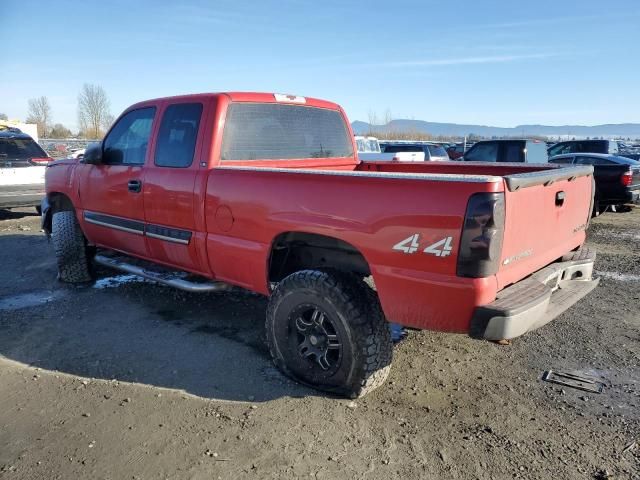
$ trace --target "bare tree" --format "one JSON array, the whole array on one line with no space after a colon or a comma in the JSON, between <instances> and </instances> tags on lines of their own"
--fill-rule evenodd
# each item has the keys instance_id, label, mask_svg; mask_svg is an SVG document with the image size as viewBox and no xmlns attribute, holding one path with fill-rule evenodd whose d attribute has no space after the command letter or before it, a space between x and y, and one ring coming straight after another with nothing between
<instances>
[{"instance_id":1,"label":"bare tree","mask_svg":"<svg viewBox=\"0 0 640 480\"><path fill-rule=\"evenodd\" d=\"M110 112L110 104L105 90L100 85L84 84L78 98L78 119L80 130L86 137L94 139L101 138L104 131L110 124L113 118Z\"/></svg>"},{"instance_id":2,"label":"bare tree","mask_svg":"<svg viewBox=\"0 0 640 480\"><path fill-rule=\"evenodd\" d=\"M8 116L6 114L2 113L0 113L0 120L6 120L4 121L8 120Z\"/></svg>"},{"instance_id":3,"label":"bare tree","mask_svg":"<svg viewBox=\"0 0 640 480\"><path fill-rule=\"evenodd\" d=\"M384 115L384 124L387 125L393 120L393 118L391 110L388 108L387 108Z\"/></svg>"},{"instance_id":4,"label":"bare tree","mask_svg":"<svg viewBox=\"0 0 640 480\"><path fill-rule=\"evenodd\" d=\"M47 96L42 96L37 98L29 99L28 104L29 108L28 110L27 123L35 123L37 126L38 136L46 138L48 135L51 119L51 108Z\"/></svg>"},{"instance_id":5,"label":"bare tree","mask_svg":"<svg viewBox=\"0 0 640 480\"><path fill-rule=\"evenodd\" d=\"M369 110L368 114L368 118L369 130L368 135L371 136L374 129L379 124L377 114L374 110Z\"/></svg>"}]
</instances>

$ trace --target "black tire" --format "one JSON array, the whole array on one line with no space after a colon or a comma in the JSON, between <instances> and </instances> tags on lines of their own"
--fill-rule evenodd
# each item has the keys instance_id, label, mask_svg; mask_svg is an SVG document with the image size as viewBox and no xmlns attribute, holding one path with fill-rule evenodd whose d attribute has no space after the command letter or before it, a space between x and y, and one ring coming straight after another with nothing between
<instances>
[{"instance_id":1,"label":"black tire","mask_svg":"<svg viewBox=\"0 0 640 480\"><path fill-rule=\"evenodd\" d=\"M273 362L287 375L302 383L317 389L352 398L363 396L384 383L390 371L393 345L388 324L385 319L377 296L370 287L353 275L335 271L304 270L290 275L280 282L270 300L266 320L266 336Z\"/></svg>"},{"instance_id":2,"label":"black tire","mask_svg":"<svg viewBox=\"0 0 640 480\"><path fill-rule=\"evenodd\" d=\"M592 213L592 218L598 217L602 212L602 207L601 207L598 193L596 192L594 199Z\"/></svg>"},{"instance_id":3,"label":"black tire","mask_svg":"<svg viewBox=\"0 0 640 480\"><path fill-rule=\"evenodd\" d=\"M90 265L85 238L76 219L75 212L70 211L54 212L52 219L52 241L58 265L58 279L64 282L71 283L82 283L91 281Z\"/></svg>"}]
</instances>

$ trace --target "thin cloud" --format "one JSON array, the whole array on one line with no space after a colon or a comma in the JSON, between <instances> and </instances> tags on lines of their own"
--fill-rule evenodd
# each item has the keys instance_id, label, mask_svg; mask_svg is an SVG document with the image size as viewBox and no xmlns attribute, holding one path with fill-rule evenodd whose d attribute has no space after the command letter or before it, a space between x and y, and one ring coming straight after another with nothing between
<instances>
[{"instance_id":1,"label":"thin cloud","mask_svg":"<svg viewBox=\"0 0 640 480\"><path fill-rule=\"evenodd\" d=\"M586 22L594 20L600 21L604 19L616 18L616 19L620 18L620 13L608 14L604 14L590 15L581 15L558 17L553 17L533 19L520 21L498 23L486 24L479 24L474 27L479 28L512 28L532 26L543 25L551 25L561 23L565 23ZM636 17L640 14L637 12L628 12L624 14L624 18Z\"/></svg>"},{"instance_id":2,"label":"thin cloud","mask_svg":"<svg viewBox=\"0 0 640 480\"><path fill-rule=\"evenodd\" d=\"M360 65L360 67L372 67L376 68L393 67L412 67L435 66L449 66L475 64L504 63L526 60L537 59L545 59L560 56L556 53L538 53L534 54L510 55L481 56L457 58L435 59L427 59L404 61L381 62L377 63Z\"/></svg>"}]
</instances>

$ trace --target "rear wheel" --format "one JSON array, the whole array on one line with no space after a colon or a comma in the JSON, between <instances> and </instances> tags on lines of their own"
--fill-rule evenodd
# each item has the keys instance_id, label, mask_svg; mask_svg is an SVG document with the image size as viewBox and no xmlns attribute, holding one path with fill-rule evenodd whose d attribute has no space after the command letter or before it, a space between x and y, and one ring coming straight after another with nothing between
<instances>
[{"instance_id":1,"label":"rear wheel","mask_svg":"<svg viewBox=\"0 0 640 480\"><path fill-rule=\"evenodd\" d=\"M85 238L81 230L76 218L75 212L71 211L54 212L52 219L52 241L58 265L58 277L60 281L71 283L81 283L91 281L89 256Z\"/></svg>"},{"instance_id":2,"label":"rear wheel","mask_svg":"<svg viewBox=\"0 0 640 480\"><path fill-rule=\"evenodd\" d=\"M318 389L354 398L365 394L381 385L388 376L392 357L392 343L388 324L385 319L377 297L370 287L354 276L336 271L305 270L292 274L280 282L270 300L266 322L266 334L271 354L276 365L286 374L303 383Z\"/></svg>"}]
</instances>

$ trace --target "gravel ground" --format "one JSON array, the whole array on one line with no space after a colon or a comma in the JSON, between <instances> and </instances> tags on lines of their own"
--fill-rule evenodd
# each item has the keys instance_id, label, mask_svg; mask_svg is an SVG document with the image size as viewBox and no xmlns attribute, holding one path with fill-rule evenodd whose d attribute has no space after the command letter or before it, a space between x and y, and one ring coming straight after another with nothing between
<instances>
[{"instance_id":1,"label":"gravel ground","mask_svg":"<svg viewBox=\"0 0 640 480\"><path fill-rule=\"evenodd\" d=\"M0 449L0 479L130 478L213 479L243 478L494 479L510 478L537 479L640 478L640 208L628 213L607 213L592 222L588 243L599 251L596 269L603 277L599 288L552 323L505 346L451 334L413 332L395 347L392 373L386 385L357 402L331 398L292 383L273 368L261 336L266 299L242 291L207 295L187 294L101 269L95 286L78 288L57 284L52 249L38 229L39 218L27 209L0 213ZM544 371L551 368L585 373L600 378L607 386L601 395L540 381Z\"/></svg>"}]
</instances>

